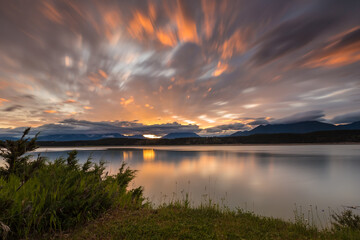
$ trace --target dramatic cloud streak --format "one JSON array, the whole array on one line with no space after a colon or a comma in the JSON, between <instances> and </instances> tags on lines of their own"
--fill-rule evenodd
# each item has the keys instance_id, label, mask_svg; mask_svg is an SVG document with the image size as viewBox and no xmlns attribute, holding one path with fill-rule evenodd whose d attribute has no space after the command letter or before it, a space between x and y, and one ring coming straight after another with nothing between
<instances>
[{"instance_id":1,"label":"dramatic cloud streak","mask_svg":"<svg viewBox=\"0 0 360 240\"><path fill-rule=\"evenodd\" d=\"M324 121L324 118L322 118L326 115L322 112L324 111L316 110L314 111L310 111L297 113L283 118L272 121L271 124L287 124L299 122L310 121Z\"/></svg>"},{"instance_id":2,"label":"dramatic cloud streak","mask_svg":"<svg viewBox=\"0 0 360 240\"><path fill-rule=\"evenodd\" d=\"M13 128L25 126L46 127L70 125L64 119L85 120L92 123L106 123L112 125L122 122L142 124L139 128L129 128L134 133L164 134L164 126L182 129L204 133L224 134L274 121L292 121L296 119L306 119L321 120L325 113L329 118L357 111L354 107L360 104L360 20L357 16L360 9L360 1L317 0L313 1L258 0L252 1L189 0L167 1L107 1L89 0L69 1L36 0L32 1L0 1L0 128ZM123 126L117 126L119 132L124 131ZM300 112L307 114L293 115Z\"/></svg>"}]
</instances>

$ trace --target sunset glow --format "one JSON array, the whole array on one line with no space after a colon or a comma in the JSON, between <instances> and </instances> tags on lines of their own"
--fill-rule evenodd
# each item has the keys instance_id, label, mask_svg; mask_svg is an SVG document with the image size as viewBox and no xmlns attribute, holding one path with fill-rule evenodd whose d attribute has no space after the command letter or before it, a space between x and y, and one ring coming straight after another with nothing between
<instances>
[{"instance_id":1,"label":"sunset glow","mask_svg":"<svg viewBox=\"0 0 360 240\"><path fill-rule=\"evenodd\" d=\"M172 132L195 132L204 136L229 134L293 116L305 116L306 120L320 120L340 124L346 123L349 114L360 121L360 102L360 34L359 1L350 1L345 4L340 1L270 1L219 1L215 0L139 1L48 1L37 0L20 2L3 0L0 4L0 112L0 128L4 132L26 126L39 127L39 130L75 132L137 134L150 138L157 138ZM342 118L342 123L333 121Z\"/></svg>"},{"instance_id":2,"label":"sunset glow","mask_svg":"<svg viewBox=\"0 0 360 240\"><path fill-rule=\"evenodd\" d=\"M152 134L144 134L143 136L146 138L154 139L161 138L161 136L157 136Z\"/></svg>"}]
</instances>

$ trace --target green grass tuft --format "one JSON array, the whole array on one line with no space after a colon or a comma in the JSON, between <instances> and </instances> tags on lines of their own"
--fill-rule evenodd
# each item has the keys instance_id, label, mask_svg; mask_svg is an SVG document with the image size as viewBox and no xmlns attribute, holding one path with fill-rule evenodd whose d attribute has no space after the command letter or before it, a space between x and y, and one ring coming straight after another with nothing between
<instances>
[{"instance_id":1,"label":"green grass tuft","mask_svg":"<svg viewBox=\"0 0 360 240\"><path fill-rule=\"evenodd\" d=\"M136 210L118 209L120 208L110 210L100 218L87 224L86 226L80 227L69 233L57 236L58 239L164 239L251 239L255 240L262 239L281 240L320 239L324 240L341 239L360 239L360 230L345 228L322 230L294 223L287 222L279 219L258 216L252 213L239 210L237 211L231 211L227 209L222 210L213 206L209 206L189 207L178 202L175 204L163 205L156 209L142 208Z\"/></svg>"}]
</instances>

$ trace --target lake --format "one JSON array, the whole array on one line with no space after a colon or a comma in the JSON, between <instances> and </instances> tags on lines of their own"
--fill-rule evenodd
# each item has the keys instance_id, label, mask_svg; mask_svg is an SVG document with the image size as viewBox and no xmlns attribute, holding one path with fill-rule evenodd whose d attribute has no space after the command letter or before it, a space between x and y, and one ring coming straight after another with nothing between
<instances>
[{"instance_id":1,"label":"lake","mask_svg":"<svg viewBox=\"0 0 360 240\"><path fill-rule=\"evenodd\" d=\"M303 209L306 218L310 208L318 208L317 218L328 219L329 209L338 210L343 210L343 206L351 206L360 205L360 145L218 145L214 146L159 146L149 147L97 147L77 148L80 161L84 162L91 154L93 159L97 161L101 159L107 161L107 170L113 175L124 161L133 169L139 170L133 186L144 186L145 197L157 204L168 201L173 198L182 199L185 193L189 193L192 204L199 204L209 197L220 205L224 204L233 209L237 207L263 215L293 220L294 216L295 204ZM62 156L66 156L66 152L75 148L41 148L37 151L52 159Z\"/></svg>"}]
</instances>

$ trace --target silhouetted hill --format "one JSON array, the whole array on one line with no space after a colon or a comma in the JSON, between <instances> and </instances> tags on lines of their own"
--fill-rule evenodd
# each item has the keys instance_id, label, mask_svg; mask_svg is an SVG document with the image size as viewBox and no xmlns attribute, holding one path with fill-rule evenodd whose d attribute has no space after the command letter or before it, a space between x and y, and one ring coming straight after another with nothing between
<instances>
[{"instance_id":1,"label":"silhouetted hill","mask_svg":"<svg viewBox=\"0 0 360 240\"><path fill-rule=\"evenodd\" d=\"M169 139L186 138L196 138L201 137L195 133L191 132L181 132L179 133L170 133L162 137L162 139Z\"/></svg>"},{"instance_id":2,"label":"silhouetted hill","mask_svg":"<svg viewBox=\"0 0 360 240\"><path fill-rule=\"evenodd\" d=\"M142 135L133 135L131 136L126 136L126 138L137 139L144 139L146 138Z\"/></svg>"},{"instance_id":3,"label":"silhouetted hill","mask_svg":"<svg viewBox=\"0 0 360 240\"><path fill-rule=\"evenodd\" d=\"M40 136L42 135L39 136L38 141L70 141L89 140L95 140L107 138L127 138L124 135L116 133L111 133L113 134L59 134Z\"/></svg>"},{"instance_id":4,"label":"silhouetted hill","mask_svg":"<svg viewBox=\"0 0 360 240\"><path fill-rule=\"evenodd\" d=\"M18 140L19 138L10 137L6 136L0 136L0 141L7 140Z\"/></svg>"},{"instance_id":5,"label":"silhouetted hill","mask_svg":"<svg viewBox=\"0 0 360 240\"><path fill-rule=\"evenodd\" d=\"M112 138L89 141L78 141L56 142L58 141L37 142L41 146L68 146L72 147L77 146L118 146L141 145L198 145L221 144L273 144L302 143L360 143L360 130L337 130L333 131L324 131L301 134L290 134L286 133L276 134L256 134L248 136L226 137L201 137L195 138L159 139L142 139L120 138Z\"/></svg>"},{"instance_id":6,"label":"silhouetted hill","mask_svg":"<svg viewBox=\"0 0 360 240\"><path fill-rule=\"evenodd\" d=\"M359 130L360 128L360 121L357 121L359 122L355 122L350 124L345 125L341 125L337 126L338 129L345 130Z\"/></svg>"},{"instance_id":7,"label":"silhouetted hill","mask_svg":"<svg viewBox=\"0 0 360 240\"><path fill-rule=\"evenodd\" d=\"M316 132L321 131L344 130L351 130L360 129L359 122L351 124L339 126L334 125L326 123L314 121L308 121L306 122L302 122L287 124L275 124L261 125L249 131L240 131L233 134L230 136L248 136L256 134L268 134L289 133L298 134Z\"/></svg>"}]
</instances>

